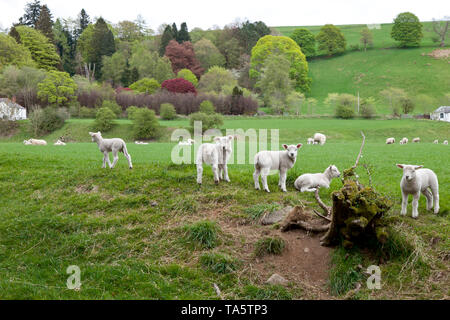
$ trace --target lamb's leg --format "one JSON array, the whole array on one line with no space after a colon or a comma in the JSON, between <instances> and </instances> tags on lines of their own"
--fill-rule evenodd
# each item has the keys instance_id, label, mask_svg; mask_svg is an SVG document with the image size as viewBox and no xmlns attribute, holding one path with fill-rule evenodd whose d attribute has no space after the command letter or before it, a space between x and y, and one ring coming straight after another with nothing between
<instances>
[{"instance_id":1,"label":"lamb's leg","mask_svg":"<svg viewBox=\"0 0 450 320\"><path fill-rule=\"evenodd\" d=\"M214 177L215 184L219 184L219 173L218 164L213 164L212 167L212 169Z\"/></svg>"},{"instance_id":2,"label":"lamb's leg","mask_svg":"<svg viewBox=\"0 0 450 320\"><path fill-rule=\"evenodd\" d=\"M412 209L412 216L413 218L417 218L418 216L418 205L420 194L420 192L416 192L418 193L413 194Z\"/></svg>"},{"instance_id":3,"label":"lamb's leg","mask_svg":"<svg viewBox=\"0 0 450 320\"><path fill-rule=\"evenodd\" d=\"M401 215L406 215L407 213L408 196L408 194L407 194L402 191L402 200Z\"/></svg>"},{"instance_id":4,"label":"lamb's leg","mask_svg":"<svg viewBox=\"0 0 450 320\"><path fill-rule=\"evenodd\" d=\"M111 166L111 169L114 168L114 167L116 164L118 160L118 151L116 150L114 150L112 151L113 155L113 162Z\"/></svg>"},{"instance_id":5,"label":"lamb's leg","mask_svg":"<svg viewBox=\"0 0 450 320\"><path fill-rule=\"evenodd\" d=\"M261 171L261 178L263 186L263 188L266 192L270 192L270 191L268 187L267 180L267 176L269 175L270 169L271 168L263 168Z\"/></svg>"},{"instance_id":6,"label":"lamb's leg","mask_svg":"<svg viewBox=\"0 0 450 320\"><path fill-rule=\"evenodd\" d=\"M202 162L198 162L197 165L197 182L198 184L202 184L202 177L203 169Z\"/></svg>"},{"instance_id":7,"label":"lamb's leg","mask_svg":"<svg viewBox=\"0 0 450 320\"><path fill-rule=\"evenodd\" d=\"M426 198L427 208L427 210L431 210L433 207L433 196L430 190L429 189L425 189L422 193Z\"/></svg>"},{"instance_id":8,"label":"lamb's leg","mask_svg":"<svg viewBox=\"0 0 450 320\"><path fill-rule=\"evenodd\" d=\"M109 153L105 151L104 154L109 167L111 168L111 163L109 157Z\"/></svg>"},{"instance_id":9,"label":"lamb's leg","mask_svg":"<svg viewBox=\"0 0 450 320\"><path fill-rule=\"evenodd\" d=\"M286 182L287 170L285 169L280 169L280 174L279 172L280 178L279 176L280 180L281 188L283 192L287 192L286 186Z\"/></svg>"},{"instance_id":10,"label":"lamb's leg","mask_svg":"<svg viewBox=\"0 0 450 320\"><path fill-rule=\"evenodd\" d=\"M130 169L132 169L132 164L131 157L126 150L125 152L124 150L124 154L127 159L128 163Z\"/></svg>"},{"instance_id":11,"label":"lamb's leg","mask_svg":"<svg viewBox=\"0 0 450 320\"><path fill-rule=\"evenodd\" d=\"M436 186L432 186L431 189L432 194L434 199L434 212L435 214L439 213L440 206L439 205L439 191L437 183L436 182Z\"/></svg>"},{"instance_id":12,"label":"lamb's leg","mask_svg":"<svg viewBox=\"0 0 450 320\"><path fill-rule=\"evenodd\" d=\"M303 192L315 192L316 190L316 188L306 187L302 187L300 191Z\"/></svg>"},{"instance_id":13,"label":"lamb's leg","mask_svg":"<svg viewBox=\"0 0 450 320\"><path fill-rule=\"evenodd\" d=\"M108 155L108 153L106 152L104 152L103 163L102 168L105 168L106 166L106 164L107 158L109 162Z\"/></svg>"},{"instance_id":14,"label":"lamb's leg","mask_svg":"<svg viewBox=\"0 0 450 320\"><path fill-rule=\"evenodd\" d=\"M259 180L260 170L259 168L255 167L255 170L253 174L254 184L256 190L260 190Z\"/></svg>"},{"instance_id":15,"label":"lamb's leg","mask_svg":"<svg viewBox=\"0 0 450 320\"><path fill-rule=\"evenodd\" d=\"M224 174L224 166L223 164L219 164L218 166L219 174L219 179L222 180L223 180Z\"/></svg>"},{"instance_id":16,"label":"lamb's leg","mask_svg":"<svg viewBox=\"0 0 450 320\"><path fill-rule=\"evenodd\" d=\"M226 162L223 166L224 178L226 182L230 182L230 180L228 174L228 170Z\"/></svg>"}]
</instances>

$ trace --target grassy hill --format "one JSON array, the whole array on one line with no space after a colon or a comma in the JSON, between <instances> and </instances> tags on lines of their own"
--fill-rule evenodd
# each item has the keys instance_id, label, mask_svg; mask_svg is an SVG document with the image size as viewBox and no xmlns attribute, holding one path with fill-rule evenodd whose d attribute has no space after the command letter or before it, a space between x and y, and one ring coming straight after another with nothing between
<instances>
[{"instance_id":1,"label":"grassy hill","mask_svg":"<svg viewBox=\"0 0 450 320\"><path fill-rule=\"evenodd\" d=\"M378 93L389 86L403 88L412 98L416 98L418 94L424 94L431 98L431 105L417 107L415 113L428 112L438 106L446 103L444 95L450 91L450 65L448 59L435 59L427 55L437 48L432 39L433 33L428 30L432 27L430 22L424 22L424 37L419 48L400 49L390 35L392 24L381 24L379 29L372 29L374 41L374 46L366 52L360 51L349 51L340 56L328 57L322 55L309 61L310 73L313 81L310 96L315 98L322 102L330 92L356 94L359 90L361 98L372 96L377 99L377 111L381 113L390 113L389 109ZM352 45L359 44L360 32L364 25L344 25L339 26L347 40L347 49ZM281 34L288 36L298 27L275 27ZM319 106L315 112L320 113L330 113L334 112L319 102ZM319 32L321 26L305 26L315 34Z\"/></svg>"}]
</instances>

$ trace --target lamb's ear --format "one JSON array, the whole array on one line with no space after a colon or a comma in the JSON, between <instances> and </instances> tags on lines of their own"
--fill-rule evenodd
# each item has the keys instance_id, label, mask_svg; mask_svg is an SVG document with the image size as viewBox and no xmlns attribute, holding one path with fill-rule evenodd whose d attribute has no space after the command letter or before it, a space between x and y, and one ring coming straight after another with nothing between
<instances>
[{"instance_id":1,"label":"lamb's ear","mask_svg":"<svg viewBox=\"0 0 450 320\"><path fill-rule=\"evenodd\" d=\"M423 165L417 165L413 167L415 168L413 169L417 170L418 169L423 168Z\"/></svg>"},{"instance_id":2,"label":"lamb's ear","mask_svg":"<svg viewBox=\"0 0 450 320\"><path fill-rule=\"evenodd\" d=\"M228 137L229 140L233 140L234 138L234 136L230 135Z\"/></svg>"},{"instance_id":3,"label":"lamb's ear","mask_svg":"<svg viewBox=\"0 0 450 320\"><path fill-rule=\"evenodd\" d=\"M284 144L282 145L284 149L288 149L288 145Z\"/></svg>"},{"instance_id":4,"label":"lamb's ear","mask_svg":"<svg viewBox=\"0 0 450 320\"><path fill-rule=\"evenodd\" d=\"M214 140L215 141L217 142L220 141L220 137L215 137Z\"/></svg>"},{"instance_id":5,"label":"lamb's ear","mask_svg":"<svg viewBox=\"0 0 450 320\"><path fill-rule=\"evenodd\" d=\"M89 132L89 135L92 136L95 134L93 132Z\"/></svg>"},{"instance_id":6,"label":"lamb's ear","mask_svg":"<svg viewBox=\"0 0 450 320\"><path fill-rule=\"evenodd\" d=\"M402 164L396 164L396 166L402 169L404 168L404 165Z\"/></svg>"},{"instance_id":7,"label":"lamb's ear","mask_svg":"<svg viewBox=\"0 0 450 320\"><path fill-rule=\"evenodd\" d=\"M296 148L297 146L297 150L298 149L302 147L302 144L300 143L298 144L297 144Z\"/></svg>"}]
</instances>

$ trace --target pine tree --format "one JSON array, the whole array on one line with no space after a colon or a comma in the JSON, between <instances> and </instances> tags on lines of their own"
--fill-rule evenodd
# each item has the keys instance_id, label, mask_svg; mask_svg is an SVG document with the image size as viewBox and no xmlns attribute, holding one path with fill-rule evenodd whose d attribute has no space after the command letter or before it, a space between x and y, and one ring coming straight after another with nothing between
<instances>
[{"instance_id":1,"label":"pine tree","mask_svg":"<svg viewBox=\"0 0 450 320\"><path fill-rule=\"evenodd\" d=\"M126 65L124 69L122 74L121 79L122 86L127 87L133 82L130 81L132 73L131 75L131 73L130 66L128 60L126 61Z\"/></svg>"},{"instance_id":2,"label":"pine tree","mask_svg":"<svg viewBox=\"0 0 450 320\"><path fill-rule=\"evenodd\" d=\"M161 41L160 45L159 54L160 56L164 56L166 48L166 47L171 40L175 39L172 29L170 25L167 25L161 37Z\"/></svg>"},{"instance_id":3,"label":"pine tree","mask_svg":"<svg viewBox=\"0 0 450 320\"><path fill-rule=\"evenodd\" d=\"M173 39L175 39L175 41L178 37L178 30L176 24L177 23L173 23L172 25L172 29Z\"/></svg>"},{"instance_id":4,"label":"pine tree","mask_svg":"<svg viewBox=\"0 0 450 320\"><path fill-rule=\"evenodd\" d=\"M130 81L128 82L133 83L139 80L139 73L137 67L133 67L131 71L130 80Z\"/></svg>"},{"instance_id":5,"label":"pine tree","mask_svg":"<svg viewBox=\"0 0 450 320\"><path fill-rule=\"evenodd\" d=\"M183 22L181 25L180 30L177 35L177 37L176 39L178 43L181 43L185 41L191 41L191 39L188 30L186 22Z\"/></svg>"},{"instance_id":6,"label":"pine tree","mask_svg":"<svg viewBox=\"0 0 450 320\"><path fill-rule=\"evenodd\" d=\"M36 23L36 29L38 30L46 36L50 41L50 42L54 43L53 26L52 16L49 9L48 8L46 4L41 7L39 19Z\"/></svg>"},{"instance_id":7,"label":"pine tree","mask_svg":"<svg viewBox=\"0 0 450 320\"><path fill-rule=\"evenodd\" d=\"M87 28L89 24L91 24L90 18L89 16L83 8L78 16L78 26L79 27L75 28L74 33L75 43L86 28Z\"/></svg>"},{"instance_id":8,"label":"pine tree","mask_svg":"<svg viewBox=\"0 0 450 320\"><path fill-rule=\"evenodd\" d=\"M33 1L35 2L28 2L25 8L25 13L23 17L19 18L19 24L29 26L35 28L40 15L41 7L40 1L38 0Z\"/></svg>"},{"instance_id":9,"label":"pine tree","mask_svg":"<svg viewBox=\"0 0 450 320\"><path fill-rule=\"evenodd\" d=\"M93 34L90 45L91 45L92 49L89 59L89 62L94 63L96 67L96 78L99 79L101 78L102 56L110 56L116 51L115 46L114 37L111 31L106 23L103 18L100 17L97 21L94 26Z\"/></svg>"}]
</instances>

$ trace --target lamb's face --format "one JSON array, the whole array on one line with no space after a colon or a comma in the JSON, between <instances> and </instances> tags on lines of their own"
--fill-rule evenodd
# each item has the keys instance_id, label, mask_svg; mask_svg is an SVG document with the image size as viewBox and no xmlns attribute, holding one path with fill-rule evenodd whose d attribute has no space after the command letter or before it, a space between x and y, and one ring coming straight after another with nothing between
<instances>
[{"instance_id":1,"label":"lamb's face","mask_svg":"<svg viewBox=\"0 0 450 320\"><path fill-rule=\"evenodd\" d=\"M93 142L96 142L97 140L102 138L101 133L100 131L96 132L89 132L89 133L91 137Z\"/></svg>"},{"instance_id":2,"label":"lamb's face","mask_svg":"<svg viewBox=\"0 0 450 320\"><path fill-rule=\"evenodd\" d=\"M415 165L411 165L397 164L398 167L402 169L403 169L403 176L408 182L414 180L416 177L416 170L423 167L422 165L419 166Z\"/></svg>"},{"instance_id":3,"label":"lamb's face","mask_svg":"<svg viewBox=\"0 0 450 320\"><path fill-rule=\"evenodd\" d=\"M284 144L283 147L287 152L288 155L290 159L295 160L297 156L298 148L299 150L302 146L302 144L294 145L288 145Z\"/></svg>"},{"instance_id":4,"label":"lamb's face","mask_svg":"<svg viewBox=\"0 0 450 320\"><path fill-rule=\"evenodd\" d=\"M220 145L220 147L229 152L231 152L232 148L231 141L232 143L233 137L234 136L229 135L228 136L222 137L217 137L213 140L217 143L216 144Z\"/></svg>"},{"instance_id":5,"label":"lamb's face","mask_svg":"<svg viewBox=\"0 0 450 320\"><path fill-rule=\"evenodd\" d=\"M340 177L340 173L336 166L334 165L332 165L328 168L330 168L330 170L332 178L335 178Z\"/></svg>"}]
</instances>

